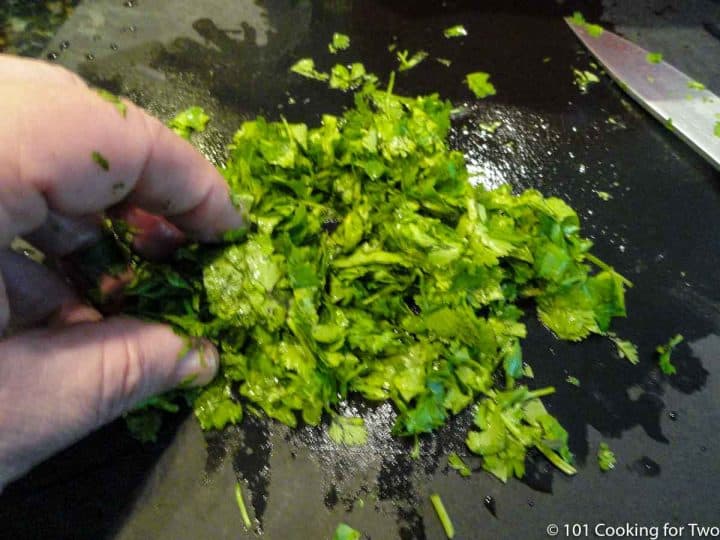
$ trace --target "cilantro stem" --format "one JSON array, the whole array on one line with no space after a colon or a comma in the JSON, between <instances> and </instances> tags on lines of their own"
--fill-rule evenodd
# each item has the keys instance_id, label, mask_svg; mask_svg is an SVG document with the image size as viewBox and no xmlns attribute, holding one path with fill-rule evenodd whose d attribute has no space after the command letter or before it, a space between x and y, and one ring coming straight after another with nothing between
<instances>
[{"instance_id":1,"label":"cilantro stem","mask_svg":"<svg viewBox=\"0 0 720 540\"><path fill-rule=\"evenodd\" d=\"M235 495L238 507L240 511L243 522L245 528L249 530L252 525L243 496L242 491L241 485L238 481L235 486Z\"/></svg>"},{"instance_id":2,"label":"cilantro stem","mask_svg":"<svg viewBox=\"0 0 720 540\"><path fill-rule=\"evenodd\" d=\"M550 395L554 394L556 390L553 386L538 389L528 392L527 397L529 399L535 398L539 398Z\"/></svg>"},{"instance_id":3,"label":"cilantro stem","mask_svg":"<svg viewBox=\"0 0 720 540\"><path fill-rule=\"evenodd\" d=\"M584 255L586 259L590 262L594 264L603 270L609 271L615 274L620 278L624 285L630 288L633 287L633 283L623 276L615 271L613 267L610 266L592 254L587 251Z\"/></svg>"},{"instance_id":4,"label":"cilantro stem","mask_svg":"<svg viewBox=\"0 0 720 540\"><path fill-rule=\"evenodd\" d=\"M447 538L452 539L455 533L454 527L447 512L439 495L433 493L430 497L431 502L446 534Z\"/></svg>"},{"instance_id":5,"label":"cilantro stem","mask_svg":"<svg viewBox=\"0 0 720 540\"><path fill-rule=\"evenodd\" d=\"M571 465L565 461L547 446L545 444L537 442L539 443L535 443L535 447L556 467L563 472L568 475L573 475L577 473L577 470Z\"/></svg>"}]
</instances>

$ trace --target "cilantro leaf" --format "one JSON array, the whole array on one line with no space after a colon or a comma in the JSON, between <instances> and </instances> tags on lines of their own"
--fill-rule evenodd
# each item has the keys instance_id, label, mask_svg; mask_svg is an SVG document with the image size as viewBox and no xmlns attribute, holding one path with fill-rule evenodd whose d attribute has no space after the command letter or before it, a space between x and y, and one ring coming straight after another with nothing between
<instances>
[{"instance_id":1,"label":"cilantro leaf","mask_svg":"<svg viewBox=\"0 0 720 540\"><path fill-rule=\"evenodd\" d=\"M627 359L630 363L635 365L639 363L639 357L637 347L630 341L621 339L615 333L608 333L608 336L616 346L618 355L622 359Z\"/></svg>"},{"instance_id":2,"label":"cilantro leaf","mask_svg":"<svg viewBox=\"0 0 720 540\"><path fill-rule=\"evenodd\" d=\"M454 469L463 477L467 477L471 475L471 470L458 454L455 452L451 452L448 456L448 465Z\"/></svg>"},{"instance_id":3,"label":"cilantro leaf","mask_svg":"<svg viewBox=\"0 0 720 540\"><path fill-rule=\"evenodd\" d=\"M193 106L177 114L168 124L171 129L179 136L187 140L194 132L203 132L210 118L201 107Z\"/></svg>"},{"instance_id":4,"label":"cilantro leaf","mask_svg":"<svg viewBox=\"0 0 720 540\"><path fill-rule=\"evenodd\" d=\"M366 444L368 436L364 421L361 417L349 417L337 416L334 417L328 430L328 436L337 444L349 446L361 446Z\"/></svg>"},{"instance_id":5,"label":"cilantro leaf","mask_svg":"<svg viewBox=\"0 0 720 540\"><path fill-rule=\"evenodd\" d=\"M658 364L662 372L667 375L673 375L678 371L671 361L671 356L673 351L677 345L684 341L684 337L680 334L677 334L670 339L667 343L656 347L656 351L658 355Z\"/></svg>"},{"instance_id":6,"label":"cilantro leaf","mask_svg":"<svg viewBox=\"0 0 720 540\"><path fill-rule=\"evenodd\" d=\"M350 39L347 35L337 32L333 34L331 43L328 45L328 49L333 55L340 51L348 49L350 45Z\"/></svg>"},{"instance_id":7,"label":"cilantro leaf","mask_svg":"<svg viewBox=\"0 0 720 540\"><path fill-rule=\"evenodd\" d=\"M428 54L427 52L422 50L417 52L411 56L409 56L409 50L404 50L402 51L398 51L396 54L399 64L398 71L402 72L410 69L416 66L427 58Z\"/></svg>"},{"instance_id":8,"label":"cilantro leaf","mask_svg":"<svg viewBox=\"0 0 720 540\"><path fill-rule=\"evenodd\" d=\"M646 56L646 60L648 63L655 64L661 63L663 61L663 57L662 53L656 52L649 52Z\"/></svg>"},{"instance_id":9,"label":"cilantro leaf","mask_svg":"<svg viewBox=\"0 0 720 540\"><path fill-rule=\"evenodd\" d=\"M692 80L687 83L688 88L701 91L706 89L706 87L703 83L693 80Z\"/></svg>"},{"instance_id":10,"label":"cilantro leaf","mask_svg":"<svg viewBox=\"0 0 720 540\"><path fill-rule=\"evenodd\" d=\"M602 34L604 30L602 26L596 24L588 23L583 15L580 11L575 11L572 16L568 18L571 23L581 27L586 30L588 34L592 37L598 37Z\"/></svg>"},{"instance_id":11,"label":"cilantro leaf","mask_svg":"<svg viewBox=\"0 0 720 540\"><path fill-rule=\"evenodd\" d=\"M597 453L597 457L599 468L600 466L601 471L606 472L614 468L616 463L616 458L614 453L612 452L607 444L601 441Z\"/></svg>"},{"instance_id":12,"label":"cilantro leaf","mask_svg":"<svg viewBox=\"0 0 720 540\"><path fill-rule=\"evenodd\" d=\"M311 58L304 58L297 61L289 70L293 72L305 77L322 81L327 81L329 77L328 73L323 73L316 70L314 62Z\"/></svg>"},{"instance_id":13,"label":"cilantro leaf","mask_svg":"<svg viewBox=\"0 0 720 540\"><path fill-rule=\"evenodd\" d=\"M573 69L574 79L574 83L580 90L583 94L587 93L588 88L591 84L595 84L599 82L599 78L596 74L592 72L587 70L583 70Z\"/></svg>"},{"instance_id":14,"label":"cilantro leaf","mask_svg":"<svg viewBox=\"0 0 720 540\"><path fill-rule=\"evenodd\" d=\"M481 99L496 94L496 90L493 84L489 82L490 74L483 72L474 72L466 75L466 83L471 91L473 92L476 97Z\"/></svg>"},{"instance_id":15,"label":"cilantro leaf","mask_svg":"<svg viewBox=\"0 0 720 540\"><path fill-rule=\"evenodd\" d=\"M333 540L360 540L362 535L359 531L354 529L348 525L344 523L340 523L337 528L333 536Z\"/></svg>"},{"instance_id":16,"label":"cilantro leaf","mask_svg":"<svg viewBox=\"0 0 720 540\"><path fill-rule=\"evenodd\" d=\"M444 37L447 38L463 37L469 35L466 29L463 25L459 24L444 29L443 32Z\"/></svg>"}]
</instances>

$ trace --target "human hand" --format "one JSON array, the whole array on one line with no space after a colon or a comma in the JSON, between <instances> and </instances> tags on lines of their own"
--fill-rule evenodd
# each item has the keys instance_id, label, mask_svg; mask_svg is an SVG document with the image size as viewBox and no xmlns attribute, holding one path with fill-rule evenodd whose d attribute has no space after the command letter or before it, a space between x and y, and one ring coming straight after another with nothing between
<instances>
[{"instance_id":1,"label":"human hand","mask_svg":"<svg viewBox=\"0 0 720 540\"><path fill-rule=\"evenodd\" d=\"M100 97L75 75L51 64L0 55L0 116L3 120L0 135L0 334L8 327L29 327L47 323L0 341L0 489L41 461L113 419L142 400L172 388L193 375L195 384L206 384L217 371L218 353L209 342L198 342L187 352L186 341L166 325L145 323L125 317L104 318L83 302L74 290L49 269L7 249L16 236L25 237L49 255L63 257L97 239L96 215L123 201L148 212L166 217L169 222L144 250L163 249L162 231L177 235L174 225L190 237L209 242L244 223L230 201L226 184L215 168L187 143L129 101L125 118L113 104ZM95 151L107 160L107 170L99 163Z\"/></svg>"}]
</instances>

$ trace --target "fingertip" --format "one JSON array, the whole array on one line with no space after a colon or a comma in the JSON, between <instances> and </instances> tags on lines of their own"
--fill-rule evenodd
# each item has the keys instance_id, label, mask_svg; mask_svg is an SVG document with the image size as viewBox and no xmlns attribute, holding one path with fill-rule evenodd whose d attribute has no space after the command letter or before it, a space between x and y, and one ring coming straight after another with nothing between
<instances>
[{"instance_id":1,"label":"fingertip","mask_svg":"<svg viewBox=\"0 0 720 540\"><path fill-rule=\"evenodd\" d=\"M193 387L206 385L214 378L218 370L219 364L219 354L214 345L205 339L192 339L189 344L190 349L182 355L178 363L175 375L175 385L181 387Z\"/></svg>"}]
</instances>

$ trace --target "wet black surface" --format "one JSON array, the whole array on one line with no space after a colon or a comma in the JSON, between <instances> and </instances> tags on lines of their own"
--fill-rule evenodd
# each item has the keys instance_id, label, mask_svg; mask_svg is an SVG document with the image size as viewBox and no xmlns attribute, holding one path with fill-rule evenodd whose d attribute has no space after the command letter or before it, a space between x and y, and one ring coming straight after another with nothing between
<instances>
[{"instance_id":1,"label":"wet black surface","mask_svg":"<svg viewBox=\"0 0 720 540\"><path fill-rule=\"evenodd\" d=\"M440 492L460 538L544 538L548 523L660 524L670 520L716 524L720 482L717 429L720 419L720 278L720 175L662 127L626 101L622 92L605 77L583 96L573 84L572 68L587 69L591 61L559 17L577 7L571 2L461 2L423 3L365 1L359 2L267 2L268 45L260 45L256 30L246 25L230 28L210 13L194 22L195 38L182 37L168 43L139 43L77 67L91 83L127 95L164 118L193 103L205 106L215 119L199 145L210 158L222 162L223 146L241 119L258 114L316 123L322 113L341 111L351 98L286 73L299 57L312 56L319 66L359 60L384 77L395 65L388 43L453 60L449 68L430 59L397 79L396 92L411 94L437 91L468 111L456 121L451 144L465 151L475 180L493 186L507 181L518 190L533 187L568 200L581 214L586 234L596 241L595 252L636 284L627 294L629 318L616 324L617 334L638 344L642 360L636 367L617 357L610 342L595 337L581 344L560 343L531 318L523 351L536 376L531 386L555 385L558 392L545 401L570 433L570 445L581 471L571 480L552 470L540 455L528 455L526 483L512 481L504 486L479 469L479 459L465 459L475 472L466 480L445 465L448 452L465 454L463 441L471 416L463 413L435 436L420 438L420 459L411 459L412 441L397 441L388 435L395 415L391 408L348 403L348 411L366 417L370 444L361 448L337 448L320 428L290 429L250 417L241 426L206 437L206 448L191 419L175 418L168 423L158 444L143 446L129 438L121 425L112 425L46 463L9 488L0 499L0 536L16 538L244 538L232 490L235 480L241 481L258 530L267 538L329 538L339 520L348 522L374 539L444 537L427 497ZM654 347L679 331L687 338L674 355L679 374L668 379L655 367ZM477 103L462 83L465 72L490 71L498 95ZM600 439L609 443L619 459L613 472L600 474L595 457ZM351 49L334 58L326 50L333 31L349 33ZM462 21L470 35L457 40L443 40L441 30ZM581 3L588 19L600 17L599 3ZM479 129L480 123L504 122L492 136ZM580 380L579 388L564 381L570 374ZM611 200L600 200L596 191L610 192Z\"/></svg>"}]
</instances>

